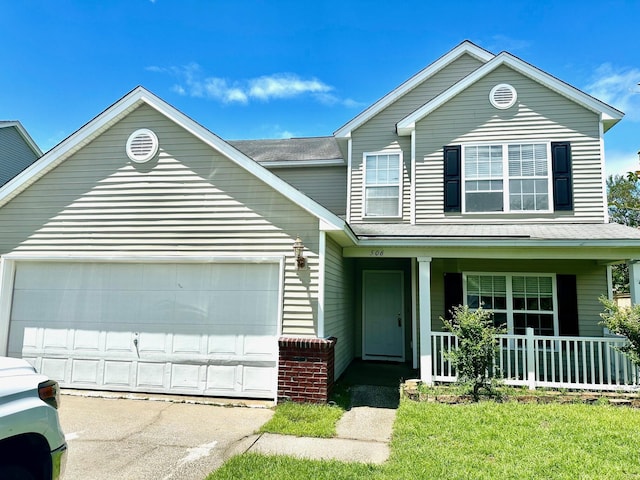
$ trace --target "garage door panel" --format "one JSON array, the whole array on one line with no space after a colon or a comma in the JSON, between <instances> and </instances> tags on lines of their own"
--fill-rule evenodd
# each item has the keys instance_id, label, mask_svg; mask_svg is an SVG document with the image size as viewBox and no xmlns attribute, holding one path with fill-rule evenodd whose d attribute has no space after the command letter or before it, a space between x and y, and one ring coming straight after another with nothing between
<instances>
[{"instance_id":1,"label":"garage door panel","mask_svg":"<svg viewBox=\"0 0 640 480\"><path fill-rule=\"evenodd\" d=\"M191 391L195 389L202 389L201 372L202 367L198 365L171 365L171 389L186 389L187 391Z\"/></svg>"},{"instance_id":2,"label":"garage door panel","mask_svg":"<svg viewBox=\"0 0 640 480\"><path fill-rule=\"evenodd\" d=\"M138 342L137 350L141 353L145 352L158 353L164 353L168 351L167 342L167 334L163 333L158 333L142 332L137 336Z\"/></svg>"},{"instance_id":3,"label":"garage door panel","mask_svg":"<svg viewBox=\"0 0 640 480\"><path fill-rule=\"evenodd\" d=\"M69 337L71 333L68 329L43 329L42 349L68 349L70 341Z\"/></svg>"},{"instance_id":4,"label":"garage door panel","mask_svg":"<svg viewBox=\"0 0 640 480\"><path fill-rule=\"evenodd\" d=\"M207 354L224 354L235 355L238 350L238 343L236 335L224 334L218 334L220 335L210 336L208 342Z\"/></svg>"},{"instance_id":5,"label":"garage door panel","mask_svg":"<svg viewBox=\"0 0 640 480\"><path fill-rule=\"evenodd\" d=\"M105 352L132 352L134 347L133 340L133 336L131 332L127 331L106 331Z\"/></svg>"},{"instance_id":6,"label":"garage door panel","mask_svg":"<svg viewBox=\"0 0 640 480\"><path fill-rule=\"evenodd\" d=\"M100 331L77 329L74 331L73 344L73 350L87 350L97 352L99 352L104 341Z\"/></svg>"},{"instance_id":7,"label":"garage door panel","mask_svg":"<svg viewBox=\"0 0 640 480\"><path fill-rule=\"evenodd\" d=\"M268 391L272 389L275 382L275 378L271 369L260 367L251 367L249 366L244 368L243 373L243 383L247 390L257 392Z\"/></svg>"},{"instance_id":8,"label":"garage door panel","mask_svg":"<svg viewBox=\"0 0 640 480\"><path fill-rule=\"evenodd\" d=\"M203 336L195 334L174 334L173 337L172 347L171 351L174 353L199 353L204 351L203 346Z\"/></svg>"},{"instance_id":9,"label":"garage door panel","mask_svg":"<svg viewBox=\"0 0 640 480\"><path fill-rule=\"evenodd\" d=\"M104 366L103 385L107 387L125 387L130 386L133 382L134 377L133 373L136 366L133 363L125 361L105 361Z\"/></svg>"},{"instance_id":10,"label":"garage door panel","mask_svg":"<svg viewBox=\"0 0 640 480\"><path fill-rule=\"evenodd\" d=\"M65 374L68 360L59 358L48 358L44 357L40 363L40 367L38 371L51 378L61 383L65 383L67 379Z\"/></svg>"},{"instance_id":11,"label":"garage door panel","mask_svg":"<svg viewBox=\"0 0 640 480\"><path fill-rule=\"evenodd\" d=\"M67 387L214 395L274 397L277 359L277 324L280 300L278 263L152 264L17 262L9 340L9 354L30 359L39 369Z\"/></svg>"},{"instance_id":12,"label":"garage door panel","mask_svg":"<svg viewBox=\"0 0 640 480\"><path fill-rule=\"evenodd\" d=\"M146 387L161 388L165 386L165 374L166 364L162 363L138 362L137 367L137 372L136 387Z\"/></svg>"},{"instance_id":13,"label":"garage door panel","mask_svg":"<svg viewBox=\"0 0 640 480\"><path fill-rule=\"evenodd\" d=\"M215 365L207 367L207 373L206 390L210 392L215 391L224 391L227 393L233 392L236 388L236 384L240 385L240 382L235 379L237 379L238 367L236 366Z\"/></svg>"},{"instance_id":14,"label":"garage door panel","mask_svg":"<svg viewBox=\"0 0 640 480\"><path fill-rule=\"evenodd\" d=\"M273 337L265 335L266 336L245 336L243 340L243 347L242 351L244 355L258 355L271 356L276 354L277 350L277 344L274 340Z\"/></svg>"},{"instance_id":15,"label":"garage door panel","mask_svg":"<svg viewBox=\"0 0 640 480\"><path fill-rule=\"evenodd\" d=\"M101 383L99 379L102 377L102 372L100 372L101 362L98 360L71 360L71 383L79 383L98 386Z\"/></svg>"}]
</instances>

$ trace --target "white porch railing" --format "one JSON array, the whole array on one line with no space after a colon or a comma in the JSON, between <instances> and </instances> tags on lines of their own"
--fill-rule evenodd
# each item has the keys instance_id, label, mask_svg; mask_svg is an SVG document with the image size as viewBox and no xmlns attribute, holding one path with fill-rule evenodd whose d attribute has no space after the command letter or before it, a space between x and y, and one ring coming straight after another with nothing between
<instances>
[{"instance_id":1,"label":"white porch railing","mask_svg":"<svg viewBox=\"0 0 640 480\"><path fill-rule=\"evenodd\" d=\"M627 339L618 337L589 337L541 336L534 335L533 329L527 328L527 335L498 335L500 348L496 367L507 385L527 386L531 389L542 387L599 390L636 390L640 385L640 371L624 355L614 348L625 344ZM453 334L445 332L431 332L431 349L433 357L431 381L453 382L457 379L455 369L445 354L457 346L457 339Z\"/></svg>"}]
</instances>

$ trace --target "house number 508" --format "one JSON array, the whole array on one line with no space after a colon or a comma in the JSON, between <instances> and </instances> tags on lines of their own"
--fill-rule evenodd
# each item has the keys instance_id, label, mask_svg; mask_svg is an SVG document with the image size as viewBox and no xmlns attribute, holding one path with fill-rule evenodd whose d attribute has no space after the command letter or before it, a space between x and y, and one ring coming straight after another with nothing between
<instances>
[{"instance_id":1,"label":"house number 508","mask_svg":"<svg viewBox=\"0 0 640 480\"><path fill-rule=\"evenodd\" d=\"M379 257L384 256L384 251L383 249L373 250L374 249L370 250L370 256Z\"/></svg>"}]
</instances>

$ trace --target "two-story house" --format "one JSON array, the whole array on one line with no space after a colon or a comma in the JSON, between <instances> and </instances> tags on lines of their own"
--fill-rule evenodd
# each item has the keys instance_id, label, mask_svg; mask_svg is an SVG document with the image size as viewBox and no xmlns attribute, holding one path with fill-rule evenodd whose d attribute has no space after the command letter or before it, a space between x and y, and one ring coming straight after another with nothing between
<instances>
[{"instance_id":1,"label":"two-story house","mask_svg":"<svg viewBox=\"0 0 640 480\"><path fill-rule=\"evenodd\" d=\"M324 401L334 379L354 360L406 362L417 368L425 381L451 380L454 374L442 354L454 341L442 331L441 317L458 304L491 309L512 336L502 340L501 368L512 383L600 388L615 388L636 382L631 367L613 351L599 323L602 309L597 297L611 293L610 265L628 261L634 301L640 300L640 231L607 222L603 134L623 117L621 112L506 52L496 55L465 41L362 112L330 137L226 142L142 87L135 88L49 152L22 174L20 182L0 188L0 346L6 354L29 358L37 367L67 387Z\"/></svg>"}]
</instances>

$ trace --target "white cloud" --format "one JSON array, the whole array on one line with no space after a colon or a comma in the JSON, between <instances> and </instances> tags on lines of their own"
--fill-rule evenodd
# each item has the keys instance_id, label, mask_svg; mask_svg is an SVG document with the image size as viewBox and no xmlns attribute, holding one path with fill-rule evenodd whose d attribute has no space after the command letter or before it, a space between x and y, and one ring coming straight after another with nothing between
<instances>
[{"instance_id":1,"label":"white cloud","mask_svg":"<svg viewBox=\"0 0 640 480\"><path fill-rule=\"evenodd\" d=\"M635 121L640 121L640 86L637 85L640 80L640 69L634 68L615 67L608 63L605 63L598 67L595 72L591 83L584 88L590 94L624 112L628 120Z\"/></svg>"},{"instance_id":2,"label":"white cloud","mask_svg":"<svg viewBox=\"0 0 640 480\"><path fill-rule=\"evenodd\" d=\"M179 83L173 85L172 90L180 95L216 100L226 104L248 104L251 100L268 101L275 99L284 99L305 96L310 96L320 103L330 105L339 104L351 108L362 106L362 104L351 99L342 99L332 93L333 87L316 78L304 78L292 73L279 73L243 80L232 81L221 77L207 76L202 72L202 68L196 63L191 63L180 67L169 67L149 66L145 70L156 73L167 74L177 78Z\"/></svg>"},{"instance_id":3,"label":"white cloud","mask_svg":"<svg viewBox=\"0 0 640 480\"><path fill-rule=\"evenodd\" d=\"M256 98L262 100L268 100L272 98L291 98L302 94L309 93L328 92L333 88L314 78L307 80L302 79L294 74L275 74L270 76L262 76L255 79L250 79L247 83L249 97Z\"/></svg>"},{"instance_id":4,"label":"white cloud","mask_svg":"<svg viewBox=\"0 0 640 480\"><path fill-rule=\"evenodd\" d=\"M626 176L627 172L636 171L640 169L640 164L637 153L632 151L611 151L607 150L605 156L605 172L607 177L610 175L621 175Z\"/></svg>"},{"instance_id":5,"label":"white cloud","mask_svg":"<svg viewBox=\"0 0 640 480\"><path fill-rule=\"evenodd\" d=\"M280 131L277 136L282 139L287 139L295 137L295 134L292 132L288 130L282 130L284 131Z\"/></svg>"}]
</instances>

